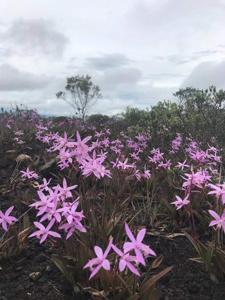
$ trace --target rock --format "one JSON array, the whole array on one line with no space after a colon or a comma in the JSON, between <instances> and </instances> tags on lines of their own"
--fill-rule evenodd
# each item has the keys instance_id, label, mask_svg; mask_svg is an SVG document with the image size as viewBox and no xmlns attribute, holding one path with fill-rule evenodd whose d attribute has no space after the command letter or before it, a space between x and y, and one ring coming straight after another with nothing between
<instances>
[{"instance_id":1,"label":"rock","mask_svg":"<svg viewBox=\"0 0 225 300\"><path fill-rule=\"evenodd\" d=\"M41 272L33 272L29 274L29 278L33 281L37 281L42 275Z\"/></svg>"}]
</instances>

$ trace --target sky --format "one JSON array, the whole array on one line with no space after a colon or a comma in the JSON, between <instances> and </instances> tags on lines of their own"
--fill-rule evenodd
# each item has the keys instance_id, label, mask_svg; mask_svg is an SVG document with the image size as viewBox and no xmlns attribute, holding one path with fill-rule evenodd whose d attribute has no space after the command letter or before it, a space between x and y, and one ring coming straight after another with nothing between
<instances>
[{"instance_id":1,"label":"sky","mask_svg":"<svg viewBox=\"0 0 225 300\"><path fill-rule=\"evenodd\" d=\"M173 93L179 89L189 86L200 88L206 88L212 84L225 89L225 0L96 0L0 0L0 107L10 108L18 104L22 104L29 108L36 108L41 114L72 115L71 108L62 100L56 98L55 94L65 87L67 77L74 76L78 74L89 74L95 84L100 86L102 93L102 98L95 104L90 113L115 114L125 110L127 106L138 107L142 109L149 108L161 100L173 99Z\"/></svg>"}]
</instances>

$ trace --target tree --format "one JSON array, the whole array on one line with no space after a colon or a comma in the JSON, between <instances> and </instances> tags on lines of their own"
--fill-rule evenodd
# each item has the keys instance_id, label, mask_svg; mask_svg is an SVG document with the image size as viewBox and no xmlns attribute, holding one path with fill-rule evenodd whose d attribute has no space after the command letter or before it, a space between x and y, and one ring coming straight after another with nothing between
<instances>
[{"instance_id":1,"label":"tree","mask_svg":"<svg viewBox=\"0 0 225 300\"><path fill-rule=\"evenodd\" d=\"M65 91L60 91L56 94L57 98L58 98L62 99L72 107L75 113L79 117L84 121L85 121L88 111L90 108L101 96L100 88L92 82L91 78L89 75L83 76L85 75L78 75L76 76L67 78L66 86L65 87Z\"/></svg>"}]
</instances>

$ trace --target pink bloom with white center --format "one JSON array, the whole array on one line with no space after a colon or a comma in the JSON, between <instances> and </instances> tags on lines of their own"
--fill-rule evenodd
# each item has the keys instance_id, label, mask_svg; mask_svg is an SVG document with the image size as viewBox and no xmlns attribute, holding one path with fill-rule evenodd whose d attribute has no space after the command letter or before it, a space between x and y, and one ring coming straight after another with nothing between
<instances>
[{"instance_id":1,"label":"pink bloom with white center","mask_svg":"<svg viewBox=\"0 0 225 300\"><path fill-rule=\"evenodd\" d=\"M17 221L17 219L15 217L11 216L10 215L12 211L14 208L14 206L11 206L11 207L7 209L5 213L3 213L0 209L0 223L2 227L5 230L3 231L8 231L8 225L10 225Z\"/></svg>"},{"instance_id":2,"label":"pink bloom with white center","mask_svg":"<svg viewBox=\"0 0 225 300\"><path fill-rule=\"evenodd\" d=\"M89 268L92 272L89 278L90 279L94 277L99 271L102 268L108 271L110 270L110 263L107 257L112 247L112 240L110 240L108 245L104 253L103 253L102 249L98 246L96 246L94 247L94 251L97 257L90 260L89 261L83 268Z\"/></svg>"},{"instance_id":3,"label":"pink bloom with white center","mask_svg":"<svg viewBox=\"0 0 225 300\"><path fill-rule=\"evenodd\" d=\"M191 166L187 164L186 165L186 160L182 162L177 162L179 163L175 166L178 168L182 170L183 172L184 168L188 168Z\"/></svg>"},{"instance_id":4,"label":"pink bloom with white center","mask_svg":"<svg viewBox=\"0 0 225 300\"><path fill-rule=\"evenodd\" d=\"M135 168L135 165L133 164L128 164L128 158L126 158L123 162L118 160L117 163L117 168L120 169L125 170L131 168Z\"/></svg>"}]
</instances>

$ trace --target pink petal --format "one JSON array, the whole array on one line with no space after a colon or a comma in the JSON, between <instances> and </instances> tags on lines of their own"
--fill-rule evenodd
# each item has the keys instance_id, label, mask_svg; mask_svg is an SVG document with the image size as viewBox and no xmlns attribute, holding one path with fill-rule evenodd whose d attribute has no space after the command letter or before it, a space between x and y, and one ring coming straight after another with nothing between
<instances>
[{"instance_id":1,"label":"pink petal","mask_svg":"<svg viewBox=\"0 0 225 300\"><path fill-rule=\"evenodd\" d=\"M104 258L106 258L111 249L112 245L112 239L110 239L109 243L106 249L104 254Z\"/></svg>"},{"instance_id":2,"label":"pink petal","mask_svg":"<svg viewBox=\"0 0 225 300\"><path fill-rule=\"evenodd\" d=\"M45 231L45 227L43 226L44 225L38 222L34 222L35 227L36 227L43 231L44 229Z\"/></svg>"},{"instance_id":3,"label":"pink petal","mask_svg":"<svg viewBox=\"0 0 225 300\"><path fill-rule=\"evenodd\" d=\"M95 245L94 250L98 258L102 258L103 257L103 253L102 249L98 246L96 246Z\"/></svg>"},{"instance_id":4,"label":"pink petal","mask_svg":"<svg viewBox=\"0 0 225 300\"><path fill-rule=\"evenodd\" d=\"M133 243L129 242L125 242L123 246L124 252L126 253L134 249L134 247Z\"/></svg>"},{"instance_id":5,"label":"pink petal","mask_svg":"<svg viewBox=\"0 0 225 300\"><path fill-rule=\"evenodd\" d=\"M47 232L48 231L51 229L55 222L55 219L52 219L46 228Z\"/></svg>"},{"instance_id":6,"label":"pink petal","mask_svg":"<svg viewBox=\"0 0 225 300\"><path fill-rule=\"evenodd\" d=\"M209 224L209 227L213 226L218 225L218 221L214 220L215 221L211 221Z\"/></svg>"},{"instance_id":7,"label":"pink petal","mask_svg":"<svg viewBox=\"0 0 225 300\"><path fill-rule=\"evenodd\" d=\"M135 242L135 240L134 236L131 231L127 223L125 223L125 230L127 235L132 242Z\"/></svg>"},{"instance_id":8,"label":"pink petal","mask_svg":"<svg viewBox=\"0 0 225 300\"><path fill-rule=\"evenodd\" d=\"M135 250L136 257L138 262L145 266L145 261L143 256L140 250L136 249Z\"/></svg>"},{"instance_id":9,"label":"pink petal","mask_svg":"<svg viewBox=\"0 0 225 300\"><path fill-rule=\"evenodd\" d=\"M14 206L11 206L10 209L9 207L5 213L6 217L7 215L8 217L14 208Z\"/></svg>"},{"instance_id":10,"label":"pink petal","mask_svg":"<svg viewBox=\"0 0 225 300\"><path fill-rule=\"evenodd\" d=\"M3 229L6 231L8 231L7 223L4 221L3 220L2 225Z\"/></svg>"},{"instance_id":11,"label":"pink petal","mask_svg":"<svg viewBox=\"0 0 225 300\"><path fill-rule=\"evenodd\" d=\"M40 242L40 244L44 242L47 238L47 234L44 234L41 239Z\"/></svg>"},{"instance_id":12,"label":"pink petal","mask_svg":"<svg viewBox=\"0 0 225 300\"><path fill-rule=\"evenodd\" d=\"M125 260L124 259L120 259L119 266L119 271L122 272L125 270L127 264Z\"/></svg>"},{"instance_id":13,"label":"pink petal","mask_svg":"<svg viewBox=\"0 0 225 300\"><path fill-rule=\"evenodd\" d=\"M110 270L110 264L109 260L105 259L102 264L102 266L105 270L109 271L107 270Z\"/></svg>"},{"instance_id":14,"label":"pink petal","mask_svg":"<svg viewBox=\"0 0 225 300\"><path fill-rule=\"evenodd\" d=\"M145 228L141 230L140 230L138 234L136 239L138 242L142 242L142 240L143 240L146 233L146 229Z\"/></svg>"},{"instance_id":15,"label":"pink petal","mask_svg":"<svg viewBox=\"0 0 225 300\"><path fill-rule=\"evenodd\" d=\"M58 233L53 231L49 231L48 234L52 236L57 238L61 238L61 235Z\"/></svg>"},{"instance_id":16,"label":"pink petal","mask_svg":"<svg viewBox=\"0 0 225 300\"><path fill-rule=\"evenodd\" d=\"M123 256L123 252L117 247L114 245L112 245L112 248L117 255L122 256Z\"/></svg>"},{"instance_id":17,"label":"pink petal","mask_svg":"<svg viewBox=\"0 0 225 300\"><path fill-rule=\"evenodd\" d=\"M127 266L129 270L133 273L138 276L140 276L140 274L136 268L129 262L127 262Z\"/></svg>"},{"instance_id":18,"label":"pink petal","mask_svg":"<svg viewBox=\"0 0 225 300\"><path fill-rule=\"evenodd\" d=\"M29 235L29 237L33 237L37 236L37 238L40 234L40 231L37 231Z\"/></svg>"},{"instance_id":19,"label":"pink petal","mask_svg":"<svg viewBox=\"0 0 225 300\"><path fill-rule=\"evenodd\" d=\"M98 265L93 271L90 276L89 279L93 278L99 271L101 269L101 265Z\"/></svg>"},{"instance_id":20,"label":"pink petal","mask_svg":"<svg viewBox=\"0 0 225 300\"><path fill-rule=\"evenodd\" d=\"M209 214L217 220L221 219L220 218L220 217L216 212L212 210L208 210Z\"/></svg>"}]
</instances>

